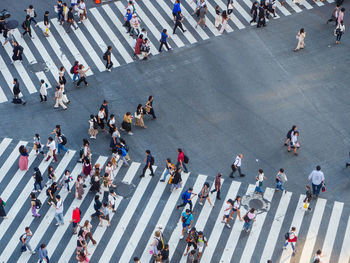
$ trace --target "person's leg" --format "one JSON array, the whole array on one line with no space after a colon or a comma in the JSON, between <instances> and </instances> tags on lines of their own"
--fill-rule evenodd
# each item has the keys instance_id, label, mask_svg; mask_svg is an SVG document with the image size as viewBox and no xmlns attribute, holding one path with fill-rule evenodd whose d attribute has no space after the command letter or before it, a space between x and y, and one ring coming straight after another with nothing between
<instances>
[{"instance_id":1,"label":"person's leg","mask_svg":"<svg viewBox=\"0 0 350 263\"><path fill-rule=\"evenodd\" d=\"M295 243L293 242L291 242L292 250L293 248L293 253L295 253L296 252L295 247Z\"/></svg>"},{"instance_id":2,"label":"person's leg","mask_svg":"<svg viewBox=\"0 0 350 263\"><path fill-rule=\"evenodd\" d=\"M283 249L287 249L285 248L287 247L289 242L287 241L289 240L286 240L283 246Z\"/></svg>"},{"instance_id":3,"label":"person's leg","mask_svg":"<svg viewBox=\"0 0 350 263\"><path fill-rule=\"evenodd\" d=\"M159 52L163 51L162 50L163 44L165 44L161 41L160 43Z\"/></svg>"},{"instance_id":4,"label":"person's leg","mask_svg":"<svg viewBox=\"0 0 350 263\"><path fill-rule=\"evenodd\" d=\"M148 166L146 164L143 169L142 176L144 176L146 171L148 168Z\"/></svg>"},{"instance_id":5,"label":"person's leg","mask_svg":"<svg viewBox=\"0 0 350 263\"><path fill-rule=\"evenodd\" d=\"M64 218L63 213L60 213L59 215L59 219L61 224L64 224Z\"/></svg>"},{"instance_id":6,"label":"person's leg","mask_svg":"<svg viewBox=\"0 0 350 263\"><path fill-rule=\"evenodd\" d=\"M58 150L57 153L60 154L62 145L60 144L58 144L57 147Z\"/></svg>"},{"instance_id":7,"label":"person's leg","mask_svg":"<svg viewBox=\"0 0 350 263\"><path fill-rule=\"evenodd\" d=\"M56 163L57 161L56 150L57 149L53 150L53 157Z\"/></svg>"},{"instance_id":8,"label":"person's leg","mask_svg":"<svg viewBox=\"0 0 350 263\"><path fill-rule=\"evenodd\" d=\"M168 51L170 50L170 49L167 42L164 43L164 44Z\"/></svg>"},{"instance_id":9,"label":"person's leg","mask_svg":"<svg viewBox=\"0 0 350 263\"><path fill-rule=\"evenodd\" d=\"M151 174L149 175L153 176L154 174L153 168L151 164L149 167L149 168L151 172Z\"/></svg>"},{"instance_id":10,"label":"person's leg","mask_svg":"<svg viewBox=\"0 0 350 263\"><path fill-rule=\"evenodd\" d=\"M188 204L190 205L190 209L192 212L193 205L191 200L189 200Z\"/></svg>"},{"instance_id":11,"label":"person's leg","mask_svg":"<svg viewBox=\"0 0 350 263\"><path fill-rule=\"evenodd\" d=\"M177 26L178 28L178 23L175 23L174 29L173 30L173 34L175 34L176 30Z\"/></svg>"},{"instance_id":12,"label":"person's leg","mask_svg":"<svg viewBox=\"0 0 350 263\"><path fill-rule=\"evenodd\" d=\"M168 174L169 176L170 173L168 169L167 168L163 176L162 181L165 181Z\"/></svg>"},{"instance_id":13,"label":"person's leg","mask_svg":"<svg viewBox=\"0 0 350 263\"><path fill-rule=\"evenodd\" d=\"M34 190L36 193L37 189L37 185L36 187L37 183L35 181L34 186Z\"/></svg>"},{"instance_id":14,"label":"person's leg","mask_svg":"<svg viewBox=\"0 0 350 263\"><path fill-rule=\"evenodd\" d=\"M30 243L29 245L29 241L24 243L26 244L25 245L30 252L34 252L33 248L32 250Z\"/></svg>"},{"instance_id":15,"label":"person's leg","mask_svg":"<svg viewBox=\"0 0 350 263\"><path fill-rule=\"evenodd\" d=\"M183 164L184 172L187 173L188 173L188 170L184 162L181 164Z\"/></svg>"},{"instance_id":16,"label":"person's leg","mask_svg":"<svg viewBox=\"0 0 350 263\"><path fill-rule=\"evenodd\" d=\"M315 186L312 182L312 189L314 196L316 193L316 184Z\"/></svg>"},{"instance_id":17,"label":"person's leg","mask_svg":"<svg viewBox=\"0 0 350 263\"><path fill-rule=\"evenodd\" d=\"M220 188L217 192L217 195L216 197L219 201L221 199L220 194L221 193Z\"/></svg>"},{"instance_id":18,"label":"person's leg","mask_svg":"<svg viewBox=\"0 0 350 263\"><path fill-rule=\"evenodd\" d=\"M83 78L79 78L79 79L77 83L77 87L79 87L79 86L83 80Z\"/></svg>"},{"instance_id":19,"label":"person's leg","mask_svg":"<svg viewBox=\"0 0 350 263\"><path fill-rule=\"evenodd\" d=\"M240 177L241 175L242 177L241 168L241 167L237 167L237 169Z\"/></svg>"},{"instance_id":20,"label":"person's leg","mask_svg":"<svg viewBox=\"0 0 350 263\"><path fill-rule=\"evenodd\" d=\"M185 207L187 203L183 202L181 205L177 205L177 209L181 207Z\"/></svg>"}]
</instances>

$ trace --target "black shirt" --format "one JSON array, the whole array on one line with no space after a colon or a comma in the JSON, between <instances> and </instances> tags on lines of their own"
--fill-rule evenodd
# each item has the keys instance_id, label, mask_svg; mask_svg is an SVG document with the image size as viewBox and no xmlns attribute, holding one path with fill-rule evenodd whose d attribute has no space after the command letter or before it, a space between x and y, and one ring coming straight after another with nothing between
<instances>
[{"instance_id":1,"label":"black shirt","mask_svg":"<svg viewBox=\"0 0 350 263\"><path fill-rule=\"evenodd\" d=\"M48 16L44 16L44 25L48 25L49 24L49 20Z\"/></svg>"},{"instance_id":2,"label":"black shirt","mask_svg":"<svg viewBox=\"0 0 350 263\"><path fill-rule=\"evenodd\" d=\"M74 16L72 12L70 11L68 11L67 17L68 15L68 20L74 20Z\"/></svg>"},{"instance_id":3,"label":"black shirt","mask_svg":"<svg viewBox=\"0 0 350 263\"><path fill-rule=\"evenodd\" d=\"M169 250L165 250L164 248L161 252L162 261L163 260L167 260L169 257Z\"/></svg>"},{"instance_id":4,"label":"black shirt","mask_svg":"<svg viewBox=\"0 0 350 263\"><path fill-rule=\"evenodd\" d=\"M19 87L19 83L17 82L15 85L14 83L13 92L15 96L19 95L21 91L20 91Z\"/></svg>"}]
</instances>

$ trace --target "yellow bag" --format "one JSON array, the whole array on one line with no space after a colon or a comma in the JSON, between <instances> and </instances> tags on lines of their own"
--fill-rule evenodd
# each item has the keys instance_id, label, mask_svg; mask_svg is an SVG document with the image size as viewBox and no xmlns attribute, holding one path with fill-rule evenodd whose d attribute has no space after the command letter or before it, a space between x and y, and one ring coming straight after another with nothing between
<instances>
[{"instance_id":1,"label":"yellow bag","mask_svg":"<svg viewBox=\"0 0 350 263\"><path fill-rule=\"evenodd\" d=\"M171 175L169 179L169 184L173 183L172 182L173 177Z\"/></svg>"},{"instance_id":2,"label":"yellow bag","mask_svg":"<svg viewBox=\"0 0 350 263\"><path fill-rule=\"evenodd\" d=\"M306 209L308 208L308 204L309 203L305 202L303 208Z\"/></svg>"}]
</instances>

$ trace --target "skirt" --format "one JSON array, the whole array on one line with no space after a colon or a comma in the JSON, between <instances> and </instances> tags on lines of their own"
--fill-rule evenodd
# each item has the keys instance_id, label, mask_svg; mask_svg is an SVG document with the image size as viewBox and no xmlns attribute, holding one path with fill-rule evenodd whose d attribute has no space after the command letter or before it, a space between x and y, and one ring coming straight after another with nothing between
<instances>
[{"instance_id":1,"label":"skirt","mask_svg":"<svg viewBox=\"0 0 350 263\"><path fill-rule=\"evenodd\" d=\"M140 119L136 118L135 119L135 126L145 127L144 126L144 124L143 117L139 118Z\"/></svg>"},{"instance_id":2,"label":"skirt","mask_svg":"<svg viewBox=\"0 0 350 263\"><path fill-rule=\"evenodd\" d=\"M122 124L122 128L128 132L132 131L131 130L131 124L123 121Z\"/></svg>"},{"instance_id":3,"label":"skirt","mask_svg":"<svg viewBox=\"0 0 350 263\"><path fill-rule=\"evenodd\" d=\"M23 171L29 170L28 169L28 156L20 156L19 163L19 169Z\"/></svg>"}]
</instances>

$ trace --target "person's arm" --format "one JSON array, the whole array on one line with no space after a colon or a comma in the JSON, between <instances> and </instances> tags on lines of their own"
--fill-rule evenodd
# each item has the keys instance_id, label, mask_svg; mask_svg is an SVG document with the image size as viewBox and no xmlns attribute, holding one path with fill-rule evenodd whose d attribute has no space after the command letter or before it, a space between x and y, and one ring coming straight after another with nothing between
<instances>
[{"instance_id":1,"label":"person's arm","mask_svg":"<svg viewBox=\"0 0 350 263\"><path fill-rule=\"evenodd\" d=\"M192 227L193 220L191 220L189 227L190 230Z\"/></svg>"}]
</instances>

